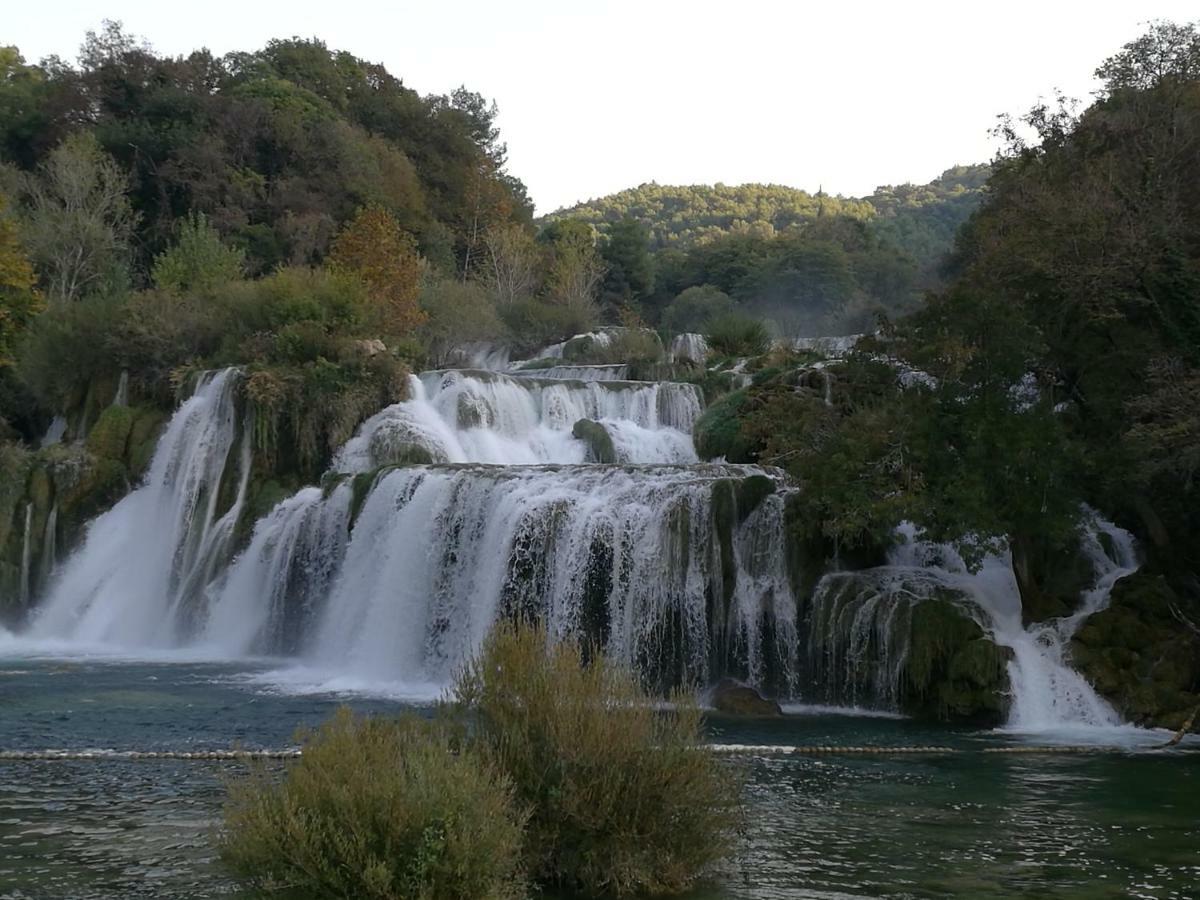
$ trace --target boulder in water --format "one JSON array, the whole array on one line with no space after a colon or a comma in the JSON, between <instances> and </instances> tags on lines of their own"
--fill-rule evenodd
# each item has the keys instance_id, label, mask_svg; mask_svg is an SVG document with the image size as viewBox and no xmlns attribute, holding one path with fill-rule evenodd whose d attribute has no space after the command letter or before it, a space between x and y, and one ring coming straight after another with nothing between
<instances>
[{"instance_id":1,"label":"boulder in water","mask_svg":"<svg viewBox=\"0 0 1200 900\"><path fill-rule=\"evenodd\" d=\"M610 464L615 464L617 460L615 448L612 438L608 431L601 423L588 419L580 419L575 422L571 434L577 439L584 441L588 448L586 461L591 463Z\"/></svg>"},{"instance_id":2,"label":"boulder in water","mask_svg":"<svg viewBox=\"0 0 1200 900\"><path fill-rule=\"evenodd\" d=\"M777 702L762 695L755 688L732 679L722 679L712 691L711 700L712 704L718 711L729 715L755 717L774 717L782 715L782 710Z\"/></svg>"}]
</instances>

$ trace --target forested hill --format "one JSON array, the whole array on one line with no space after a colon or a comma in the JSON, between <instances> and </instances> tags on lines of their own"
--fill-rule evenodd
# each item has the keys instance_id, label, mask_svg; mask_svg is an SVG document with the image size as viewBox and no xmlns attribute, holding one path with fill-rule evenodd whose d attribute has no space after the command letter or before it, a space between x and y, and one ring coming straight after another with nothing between
<instances>
[{"instance_id":1,"label":"forested hill","mask_svg":"<svg viewBox=\"0 0 1200 900\"><path fill-rule=\"evenodd\" d=\"M384 68L310 40L275 40L260 50L216 56L202 49L180 57L162 57L109 22L101 32L89 34L74 65L55 58L28 65L16 48L0 48L0 161L4 161L0 193L21 198L20 172L53 171L64 184L86 169L117 166L103 180L122 214L113 219L128 236L132 252L111 275L144 285L151 261L176 239L180 219L190 213L203 213L229 243L245 252L246 271L253 276L285 265L320 263L338 229L362 206L381 206L417 239L422 256L448 271L462 265L488 225L510 220L528 222L531 212L522 184L505 173L505 149L493 124L494 108L479 95L462 88L449 96L421 96Z\"/></svg>"},{"instance_id":2,"label":"forested hill","mask_svg":"<svg viewBox=\"0 0 1200 900\"><path fill-rule=\"evenodd\" d=\"M882 186L867 198L844 198L778 185L748 184L732 186L722 184L674 186L648 183L549 214L546 221L570 218L581 219L601 228L630 216L647 226L655 249L674 247L682 248L733 233L768 237L820 216L841 216L873 222L881 235L920 262L942 254L951 246L954 234L978 204L991 168L987 165L952 167L927 185Z\"/></svg>"}]
</instances>

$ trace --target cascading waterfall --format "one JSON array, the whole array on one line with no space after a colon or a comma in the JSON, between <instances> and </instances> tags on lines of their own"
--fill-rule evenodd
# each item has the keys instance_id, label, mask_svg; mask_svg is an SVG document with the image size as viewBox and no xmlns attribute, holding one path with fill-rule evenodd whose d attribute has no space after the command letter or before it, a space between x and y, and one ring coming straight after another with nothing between
<instances>
[{"instance_id":1,"label":"cascading waterfall","mask_svg":"<svg viewBox=\"0 0 1200 900\"><path fill-rule=\"evenodd\" d=\"M243 501L249 475L250 445L238 437L247 431L238 426L233 390L239 376L236 370L227 369L204 377L192 397L185 401L170 422L152 460L144 484L90 524L82 546L53 577L49 594L30 627L33 637L67 639L87 644L110 644L133 649L176 645L198 610L202 589L217 573L226 556ZM229 507L221 508L224 493ZM228 465L236 455L236 467Z\"/></svg>"},{"instance_id":2,"label":"cascading waterfall","mask_svg":"<svg viewBox=\"0 0 1200 900\"><path fill-rule=\"evenodd\" d=\"M973 573L952 546L920 540L911 525L900 529L900 541L890 553L888 565L862 571L831 573L820 579L810 604L809 622L810 658L817 661L820 682L828 693L826 699L894 709L912 638L911 622L915 605L935 599L953 602L962 613L975 619L996 644L1013 652L1008 665L1011 702L1007 728L1023 732L1112 727L1121 724L1121 718L1069 664L1067 650L1070 640L1086 618L1106 607L1115 582L1136 570L1138 564L1132 535L1086 509L1080 549L1093 566L1095 580L1072 615L1028 626L1023 625L1021 597L1009 552L987 554Z\"/></svg>"},{"instance_id":3,"label":"cascading waterfall","mask_svg":"<svg viewBox=\"0 0 1200 900\"><path fill-rule=\"evenodd\" d=\"M543 379L585 381L624 381L628 378L629 366L624 364L596 364L592 365L562 365L514 371L509 374L519 377L525 376Z\"/></svg>"},{"instance_id":4,"label":"cascading waterfall","mask_svg":"<svg viewBox=\"0 0 1200 900\"><path fill-rule=\"evenodd\" d=\"M416 466L385 471L371 490L346 542L342 542L350 492L340 487L327 498L310 488L280 506L260 524L249 548L234 564L210 620L207 641L235 650L288 648L289 634L279 632L286 621L306 621L309 638L301 653L310 666L363 684L443 684L501 615L538 615L554 634L595 638L658 684L702 683L715 674L734 671L752 680L787 686L794 670L796 606L781 548L783 497L776 494L738 501L736 486L760 470L739 466L626 467L576 466Z\"/></svg>"},{"instance_id":5,"label":"cascading waterfall","mask_svg":"<svg viewBox=\"0 0 1200 900\"><path fill-rule=\"evenodd\" d=\"M599 640L656 685L702 684L728 674L802 700L897 708L918 604L948 599L1010 651L1013 729L1116 724L1117 716L1066 662L1066 646L1084 618L1104 606L1115 581L1137 568L1131 536L1090 513L1082 545L1097 574L1076 615L1025 629L1020 599L1008 554L991 555L972 573L950 547L923 542L908 528L885 567L823 576L799 619L795 585L803 581L785 543L785 513L791 489L776 473L756 467L698 463L689 433L703 406L697 387L688 384L567 380L466 370L432 371L410 378L410 397L369 418L336 455L322 487L303 488L256 523L246 548L229 560L251 470L250 430L236 400L237 370L208 373L170 421L141 486L89 526L84 542L48 579L49 592L28 629L32 637L136 650L187 647L227 657L286 657L325 684L441 686L499 617L536 614L554 633ZM43 544L53 556L54 512Z\"/></svg>"},{"instance_id":6,"label":"cascading waterfall","mask_svg":"<svg viewBox=\"0 0 1200 900\"><path fill-rule=\"evenodd\" d=\"M410 399L389 407L370 419L339 453L333 469L343 472L365 472L387 464L419 462L448 463L479 462L503 465L585 462L588 446L572 435L573 426L582 419L600 423L612 439L617 460L625 463L696 462L689 432L703 405L694 385L627 382L573 382L515 378L493 373L447 370L410 378Z\"/></svg>"},{"instance_id":7,"label":"cascading waterfall","mask_svg":"<svg viewBox=\"0 0 1200 900\"><path fill-rule=\"evenodd\" d=\"M443 684L500 615L542 616L555 634L595 637L663 687L730 673L784 690L793 682L796 656L795 600L782 542L785 492L776 475L753 466L699 465L689 434L702 406L698 389L687 384L558 380L451 369L411 378L410 397L370 418L336 456L323 487L304 488L256 523L247 546L229 562L229 543L246 490L251 450L235 403L236 370L208 375L171 420L142 486L91 524L82 547L62 566L31 629L32 636L135 649L184 647L225 657L270 655L362 685ZM618 466L585 462L599 435L610 443Z\"/></svg>"}]
</instances>

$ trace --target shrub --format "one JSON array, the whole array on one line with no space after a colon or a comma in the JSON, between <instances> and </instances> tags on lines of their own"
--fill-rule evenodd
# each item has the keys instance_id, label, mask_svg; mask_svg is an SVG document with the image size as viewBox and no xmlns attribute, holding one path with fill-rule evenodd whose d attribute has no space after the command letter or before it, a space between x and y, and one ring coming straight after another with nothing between
<instances>
[{"instance_id":1,"label":"shrub","mask_svg":"<svg viewBox=\"0 0 1200 900\"><path fill-rule=\"evenodd\" d=\"M762 321L743 314L732 312L714 318L709 321L705 336L711 350L718 355L742 357L755 356L766 352L770 346L770 336L766 326Z\"/></svg>"},{"instance_id":2,"label":"shrub","mask_svg":"<svg viewBox=\"0 0 1200 900\"><path fill-rule=\"evenodd\" d=\"M590 893L669 893L683 891L728 850L736 820L738 779L701 745L701 717L694 700L680 696L671 712L660 711L629 671L602 655L587 654L574 642L549 643L543 628L499 626L457 680L453 695L460 708L475 711L475 738L511 779L519 801L530 809L526 849L529 872L541 880Z\"/></svg>"},{"instance_id":3,"label":"shrub","mask_svg":"<svg viewBox=\"0 0 1200 900\"><path fill-rule=\"evenodd\" d=\"M328 723L306 738L303 757L289 765L281 782L260 767L231 784L220 851L234 871L264 893L309 898L364 898L418 900L506 900L527 895L519 856L523 819L514 806L511 785L492 765L468 748L455 747L444 728L415 718L391 720L357 718L343 709Z\"/></svg>"},{"instance_id":4,"label":"shrub","mask_svg":"<svg viewBox=\"0 0 1200 900\"><path fill-rule=\"evenodd\" d=\"M734 302L728 294L711 285L703 285L687 288L674 298L664 311L661 324L671 334L703 332L712 320L734 312Z\"/></svg>"},{"instance_id":5,"label":"shrub","mask_svg":"<svg viewBox=\"0 0 1200 900\"><path fill-rule=\"evenodd\" d=\"M743 388L721 397L706 409L694 426L694 439L697 452L701 459L711 460L720 457L731 463L748 463L756 461L762 444L748 436L742 426L744 417L752 406L750 393Z\"/></svg>"},{"instance_id":6,"label":"shrub","mask_svg":"<svg viewBox=\"0 0 1200 900\"><path fill-rule=\"evenodd\" d=\"M573 335L593 331L597 322L597 313L594 306L584 302L556 301L547 297L517 301L503 308L500 313L504 322L520 349L534 349L568 338Z\"/></svg>"}]
</instances>

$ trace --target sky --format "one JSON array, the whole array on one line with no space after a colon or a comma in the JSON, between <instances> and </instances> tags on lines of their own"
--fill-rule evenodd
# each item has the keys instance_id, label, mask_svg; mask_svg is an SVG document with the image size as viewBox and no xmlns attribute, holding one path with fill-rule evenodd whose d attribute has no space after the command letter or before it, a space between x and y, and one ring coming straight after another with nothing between
<instances>
[{"instance_id":1,"label":"sky","mask_svg":"<svg viewBox=\"0 0 1200 900\"><path fill-rule=\"evenodd\" d=\"M462 84L496 100L511 172L525 182L540 213L650 181L666 184L769 182L851 196L866 195L879 184L924 183L954 164L988 161L998 145L990 133L1000 113L1019 113L1057 89L1086 100L1096 88L1092 71L1155 18L1185 22L1200 17L1200 7L1177 0L1065 2L856 2L852 0L637 0L440 0L342 3L206 0L198 5L145 0L56 0L12 5L4 12L0 44L16 44L31 62L51 53L73 60L86 31L111 18L164 54L182 54L203 45L216 53L259 48L273 37L314 37L386 67L420 93L445 93Z\"/></svg>"}]
</instances>

